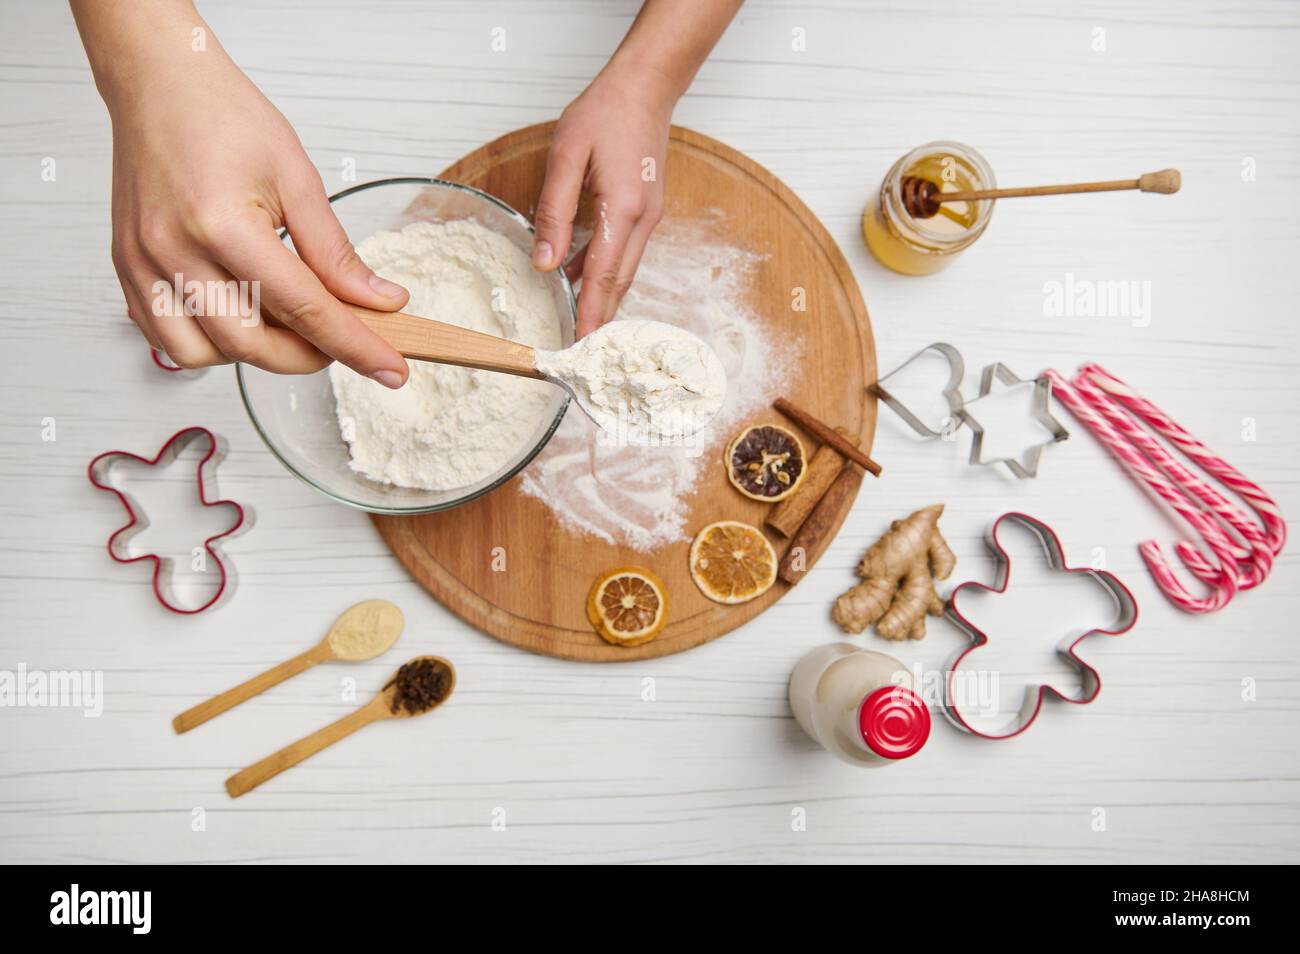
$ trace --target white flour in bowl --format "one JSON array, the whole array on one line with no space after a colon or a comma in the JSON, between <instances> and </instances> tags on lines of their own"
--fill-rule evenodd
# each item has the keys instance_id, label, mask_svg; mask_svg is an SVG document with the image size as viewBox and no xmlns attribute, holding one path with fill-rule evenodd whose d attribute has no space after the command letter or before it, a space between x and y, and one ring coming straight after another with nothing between
<instances>
[{"instance_id":1,"label":"white flour in bowl","mask_svg":"<svg viewBox=\"0 0 1300 954\"><path fill-rule=\"evenodd\" d=\"M709 426L681 446L618 446L576 409L571 409L550 442L522 474L521 490L545 503L569 531L647 552L688 538L689 499L704 467L721 467L721 447L741 421L774 398L784 365L798 359L784 343L769 342L746 301L746 287L762 256L734 246L719 237L716 220L669 220L665 220L651 238L636 277L614 320L653 319L686 328L709 344L722 362L728 379L724 404Z\"/></svg>"},{"instance_id":2,"label":"white flour in bowl","mask_svg":"<svg viewBox=\"0 0 1300 954\"><path fill-rule=\"evenodd\" d=\"M475 484L511 462L528 445L553 412L556 386L522 377L411 360L408 383L393 391L335 362L329 369L341 432L349 445L351 468L373 480L417 489L447 490ZM380 232L357 244L358 255L379 275L407 287L411 298L404 311L548 349L561 347L560 325L547 278L533 270L529 258L508 239L468 219L445 223L412 223L399 232Z\"/></svg>"}]
</instances>

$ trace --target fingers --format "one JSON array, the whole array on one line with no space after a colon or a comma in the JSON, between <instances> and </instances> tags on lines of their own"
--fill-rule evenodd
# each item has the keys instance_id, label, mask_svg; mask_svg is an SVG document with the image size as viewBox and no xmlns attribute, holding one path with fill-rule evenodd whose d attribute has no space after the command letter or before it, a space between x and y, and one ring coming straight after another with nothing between
<instances>
[{"instance_id":1,"label":"fingers","mask_svg":"<svg viewBox=\"0 0 1300 954\"><path fill-rule=\"evenodd\" d=\"M366 326L326 288L309 267L280 240L263 213L258 212L240 226L227 229L227 236L219 240L216 252L221 264L233 274L242 277L256 276L260 283L261 304L286 327L309 341L327 355L388 387L401 387L406 381L409 369L400 354Z\"/></svg>"},{"instance_id":2,"label":"fingers","mask_svg":"<svg viewBox=\"0 0 1300 954\"><path fill-rule=\"evenodd\" d=\"M148 316L145 320L151 328L159 347L177 367L192 369L227 364L234 360L223 354L202 329L193 315L186 312L186 297L183 289L178 299L173 293L172 282L158 277L138 292L144 298Z\"/></svg>"},{"instance_id":3,"label":"fingers","mask_svg":"<svg viewBox=\"0 0 1300 954\"><path fill-rule=\"evenodd\" d=\"M632 284L644 252L653 231L657 224L657 216L644 216L636 224L623 255L615 285L615 294L609 301L602 323L612 320L624 296Z\"/></svg>"},{"instance_id":4,"label":"fingers","mask_svg":"<svg viewBox=\"0 0 1300 954\"><path fill-rule=\"evenodd\" d=\"M230 359L223 355L198 325L192 315L186 314L184 289L177 291L173 286L174 276L162 277L163 269L155 258L136 241L133 233L119 234L115 226L112 261L127 303L128 315L141 331L151 347L164 353L178 367L191 369L229 363Z\"/></svg>"},{"instance_id":5,"label":"fingers","mask_svg":"<svg viewBox=\"0 0 1300 954\"><path fill-rule=\"evenodd\" d=\"M549 271L560 265L572 239L572 228L579 202L590 151L563 144L557 139L552 145L548 155L545 178L535 213L535 235L532 259L534 267L542 271Z\"/></svg>"},{"instance_id":6,"label":"fingers","mask_svg":"<svg viewBox=\"0 0 1300 954\"><path fill-rule=\"evenodd\" d=\"M139 296L132 290L128 292L124 291L127 303L127 312L129 319L133 322L149 344L152 349L159 351L165 351L165 347L153 327L151 321L139 300Z\"/></svg>"},{"instance_id":7,"label":"fingers","mask_svg":"<svg viewBox=\"0 0 1300 954\"><path fill-rule=\"evenodd\" d=\"M311 175L304 178L296 193L286 198L284 216L295 249L328 291L338 298L373 309L391 311L401 309L409 299L409 293L401 286L378 276L360 259L333 211L318 176Z\"/></svg>"},{"instance_id":8,"label":"fingers","mask_svg":"<svg viewBox=\"0 0 1300 954\"><path fill-rule=\"evenodd\" d=\"M566 276L571 283L575 283L583 276L583 270L588 250L590 246L590 241L576 253L564 267Z\"/></svg>"},{"instance_id":9,"label":"fingers","mask_svg":"<svg viewBox=\"0 0 1300 954\"><path fill-rule=\"evenodd\" d=\"M118 263L116 254L114 257L114 265L126 304L128 317L137 327L152 348L159 351L165 350L152 325L152 317L146 300L136 291L132 278Z\"/></svg>"},{"instance_id":10,"label":"fingers","mask_svg":"<svg viewBox=\"0 0 1300 954\"><path fill-rule=\"evenodd\" d=\"M129 316L149 343L179 367L199 368L239 361L280 373L313 373L328 364L330 359L295 333L259 320L257 302L250 299L247 282L241 285L219 267L196 260L177 269L170 280L154 275L145 266L129 273L123 267L119 272ZM182 287L175 288L176 274L181 274Z\"/></svg>"},{"instance_id":11,"label":"fingers","mask_svg":"<svg viewBox=\"0 0 1300 954\"><path fill-rule=\"evenodd\" d=\"M192 317L183 312L184 296L176 303L171 284L144 266L133 268L121 263L115 254L114 260L127 304L128 316L137 326L152 348L162 352L177 366L190 369L229 363L229 359L215 346Z\"/></svg>"},{"instance_id":12,"label":"fingers","mask_svg":"<svg viewBox=\"0 0 1300 954\"><path fill-rule=\"evenodd\" d=\"M360 322L320 281L309 267L281 241L265 212L257 210L208 230L203 243L178 251L163 244L148 252L126 239L114 251L114 262L127 299L128 313L153 347L160 349L179 367L194 368L239 361L279 373L313 373L328 364L332 356L389 387L401 387L409 373L401 356ZM397 286L399 295L381 295L369 280L372 274L356 256L328 206L321 212L314 208L294 219L301 233L314 235L307 243L320 263L332 253L326 276L340 293L370 307L392 310L403 305L409 296ZM336 233L336 245L314 233L317 229ZM264 311L279 317L280 323L263 320ZM309 203L298 202L299 209L308 210Z\"/></svg>"},{"instance_id":13,"label":"fingers","mask_svg":"<svg viewBox=\"0 0 1300 954\"><path fill-rule=\"evenodd\" d=\"M619 285L622 261L633 231L644 210L637 207L635 201L614 199L596 195L595 200L596 213L593 234L587 250L582 268L583 284L578 303L577 337L581 338L603 324L611 310L611 304L616 305L626 287Z\"/></svg>"},{"instance_id":14,"label":"fingers","mask_svg":"<svg viewBox=\"0 0 1300 954\"><path fill-rule=\"evenodd\" d=\"M226 358L277 373L310 374L328 365L331 359L298 334L261 320L259 302L253 301L245 283L241 286L229 273L212 264L195 262L183 270L186 280L199 282L205 290L202 305L195 315L195 321L206 336Z\"/></svg>"}]
</instances>

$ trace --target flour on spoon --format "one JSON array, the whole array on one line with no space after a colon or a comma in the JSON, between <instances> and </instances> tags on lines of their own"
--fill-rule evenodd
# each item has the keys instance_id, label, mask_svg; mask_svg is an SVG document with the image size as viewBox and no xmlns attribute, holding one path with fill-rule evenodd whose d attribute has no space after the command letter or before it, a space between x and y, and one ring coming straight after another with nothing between
<instances>
[{"instance_id":1,"label":"flour on spoon","mask_svg":"<svg viewBox=\"0 0 1300 954\"><path fill-rule=\"evenodd\" d=\"M723 405L727 387L726 370L709 345L688 331L654 320L621 320L610 322L564 351L537 351L537 369L568 384L604 430L635 443L660 443L685 438L707 425Z\"/></svg>"},{"instance_id":2,"label":"flour on spoon","mask_svg":"<svg viewBox=\"0 0 1300 954\"><path fill-rule=\"evenodd\" d=\"M730 242L722 213L707 213L695 219L666 218L650 240L635 279L613 322L654 319L687 329L709 344L727 372L727 393L721 410L708 427L677 445L646 447L612 440L586 416L571 409L548 444L521 476L520 489L546 506L564 528L574 534L648 553L691 538L690 512L693 496L718 469L717 459L737 428L770 404L774 381L781 381L799 364L800 340L763 322L753 307L754 287L764 256ZM575 235L576 247L581 248L587 237Z\"/></svg>"}]
</instances>

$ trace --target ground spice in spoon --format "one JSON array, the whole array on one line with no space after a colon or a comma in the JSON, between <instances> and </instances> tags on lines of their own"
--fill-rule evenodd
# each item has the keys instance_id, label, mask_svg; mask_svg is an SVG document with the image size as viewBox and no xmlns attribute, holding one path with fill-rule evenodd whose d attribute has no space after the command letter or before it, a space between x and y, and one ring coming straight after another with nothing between
<instances>
[{"instance_id":1,"label":"ground spice in spoon","mask_svg":"<svg viewBox=\"0 0 1300 954\"><path fill-rule=\"evenodd\" d=\"M403 710L412 715L421 713L441 703L451 691L452 677L450 668L444 663L424 656L402 665L394 678L384 688L397 684L391 702L391 711L396 714Z\"/></svg>"}]
</instances>

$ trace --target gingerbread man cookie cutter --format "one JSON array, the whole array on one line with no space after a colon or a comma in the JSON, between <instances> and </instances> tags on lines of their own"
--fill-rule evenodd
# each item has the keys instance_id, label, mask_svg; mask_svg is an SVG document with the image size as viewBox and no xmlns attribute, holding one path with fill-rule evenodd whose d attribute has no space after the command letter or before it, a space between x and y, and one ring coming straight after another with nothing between
<instances>
[{"instance_id":1,"label":"gingerbread man cookie cutter","mask_svg":"<svg viewBox=\"0 0 1300 954\"><path fill-rule=\"evenodd\" d=\"M1009 739L1026 731L1035 721L1048 695L1074 705L1091 703L1101 691L1100 673L1075 653L1079 644L1093 635L1119 636L1132 629L1138 618L1137 602L1127 587L1109 571L1067 566L1063 548L1055 532L1045 523L1024 513L1008 512L996 518L989 528L986 539L997 564L993 586L970 580L955 587L950 595L945 615L967 635L969 642L952 656L946 667L943 711L950 721L964 731L981 738L993 740ZM1086 575L1103 587L1114 601L1116 612L1115 620L1107 627L1090 629L1078 635L1071 635L1058 644L1058 654L1080 674L1080 689L1075 695L1067 694L1047 684L1027 687L1024 702L1017 716L1006 730L988 731L977 728L963 713L956 686L959 667L967 655L990 642L990 636L970 621L960 608L959 599L964 590L979 590L991 593L1005 593L1010 582L1011 559L997 537L1000 529L1005 522L1015 523L1029 530L1038 540L1053 571Z\"/></svg>"},{"instance_id":2,"label":"gingerbread man cookie cutter","mask_svg":"<svg viewBox=\"0 0 1300 954\"><path fill-rule=\"evenodd\" d=\"M223 555L218 542L248 528L252 521L252 511L234 500L208 498L209 489L215 487L215 468L225 454L224 442L204 426L184 428L172 435L152 459L125 451L106 451L92 459L87 468L88 479L96 488L111 492L119 499L128 514L128 522L113 532L106 543L109 556L117 563L153 562L152 589L159 603L167 610L182 615L194 615L215 606L233 593L236 581L234 568ZM132 461L149 467L168 466L189 446L207 442L208 448L195 467L198 498L203 507L233 507L234 521L230 528L204 539L202 547L216 568L218 583L212 596L199 606L185 606L178 601L171 585L172 559L155 553L131 555L128 549L129 540L151 524L145 512L131 496L113 484L112 472L122 461Z\"/></svg>"}]
</instances>

